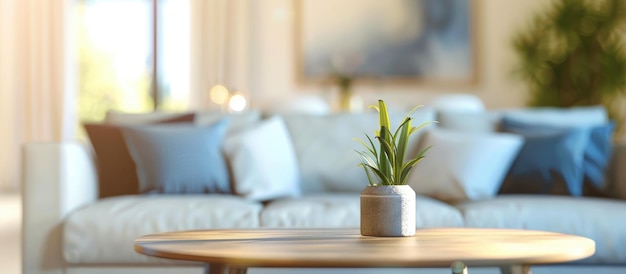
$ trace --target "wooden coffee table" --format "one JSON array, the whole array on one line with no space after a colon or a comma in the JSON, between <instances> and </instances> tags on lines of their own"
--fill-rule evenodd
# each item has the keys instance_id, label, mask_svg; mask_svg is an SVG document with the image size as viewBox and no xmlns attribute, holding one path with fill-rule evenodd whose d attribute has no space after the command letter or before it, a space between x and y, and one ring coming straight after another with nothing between
<instances>
[{"instance_id":1,"label":"wooden coffee table","mask_svg":"<svg viewBox=\"0 0 626 274\"><path fill-rule=\"evenodd\" d=\"M328 229L270 229L248 230L216 230L172 232L149 235L138 238L135 242L135 251L146 255L164 258L204 262L207 263L207 273L213 274L224 273L245 273L248 267L306 267L329 268L450 267L452 263L461 262L470 267L489 266L501 267L503 273L530 273L530 265L561 263L585 258L595 254L595 242L585 237L539 231L498 229L447 228L445 229L417 229L415 237L363 237L358 230Z\"/></svg>"}]
</instances>

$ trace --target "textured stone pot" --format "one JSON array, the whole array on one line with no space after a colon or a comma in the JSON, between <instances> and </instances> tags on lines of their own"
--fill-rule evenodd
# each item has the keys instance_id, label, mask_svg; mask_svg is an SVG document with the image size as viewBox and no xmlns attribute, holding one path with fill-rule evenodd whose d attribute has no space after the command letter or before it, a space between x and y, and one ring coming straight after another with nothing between
<instances>
[{"instance_id":1,"label":"textured stone pot","mask_svg":"<svg viewBox=\"0 0 626 274\"><path fill-rule=\"evenodd\" d=\"M415 235L416 227L416 208L415 201L416 195L412 188L408 185L398 185L394 186L368 186L361 192L360 199L360 228L362 236L383 236L392 237L411 236Z\"/></svg>"}]
</instances>

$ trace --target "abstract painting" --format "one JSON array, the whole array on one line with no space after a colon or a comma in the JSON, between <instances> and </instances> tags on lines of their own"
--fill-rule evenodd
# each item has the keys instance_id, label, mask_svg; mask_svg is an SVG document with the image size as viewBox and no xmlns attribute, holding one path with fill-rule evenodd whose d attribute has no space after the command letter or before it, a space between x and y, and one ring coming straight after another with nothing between
<instances>
[{"instance_id":1,"label":"abstract painting","mask_svg":"<svg viewBox=\"0 0 626 274\"><path fill-rule=\"evenodd\" d=\"M472 0L296 0L297 19L296 34L298 68L300 76L306 80L320 80L339 75L359 79L390 80L405 80L436 83L472 83L476 77L476 61L473 28Z\"/></svg>"}]
</instances>

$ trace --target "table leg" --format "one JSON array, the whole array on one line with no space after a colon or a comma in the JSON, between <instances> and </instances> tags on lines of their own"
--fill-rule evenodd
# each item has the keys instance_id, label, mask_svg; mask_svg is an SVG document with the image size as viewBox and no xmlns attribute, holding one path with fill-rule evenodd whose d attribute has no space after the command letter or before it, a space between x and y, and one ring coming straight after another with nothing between
<instances>
[{"instance_id":1,"label":"table leg","mask_svg":"<svg viewBox=\"0 0 626 274\"><path fill-rule=\"evenodd\" d=\"M206 264L205 267L205 274L246 274L247 272L247 268L245 267L235 267L229 266L222 264Z\"/></svg>"},{"instance_id":2,"label":"table leg","mask_svg":"<svg viewBox=\"0 0 626 274\"><path fill-rule=\"evenodd\" d=\"M531 269L529 265L512 265L508 266L504 266L500 267L501 271L502 274L532 274Z\"/></svg>"}]
</instances>

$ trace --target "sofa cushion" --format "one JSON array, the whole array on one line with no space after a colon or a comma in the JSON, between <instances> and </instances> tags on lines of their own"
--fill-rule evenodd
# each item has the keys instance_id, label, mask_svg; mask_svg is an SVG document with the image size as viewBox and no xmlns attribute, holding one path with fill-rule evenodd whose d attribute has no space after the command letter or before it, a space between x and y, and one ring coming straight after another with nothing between
<instances>
[{"instance_id":1,"label":"sofa cushion","mask_svg":"<svg viewBox=\"0 0 626 274\"><path fill-rule=\"evenodd\" d=\"M608 122L608 114L607 109L603 106L599 105L597 106L583 106L566 108L552 107L538 107L509 110L505 111L505 116L509 118L514 119L520 122L568 127L577 126L590 126L604 124Z\"/></svg>"},{"instance_id":2,"label":"sofa cushion","mask_svg":"<svg viewBox=\"0 0 626 274\"><path fill-rule=\"evenodd\" d=\"M447 201L459 201L484 199L494 197L497 193L511 165L523 143L523 138L514 134L502 133L486 133L466 132L436 128L425 131L419 146L420 150L431 146L424 159L414 168L408 178L408 182L416 193Z\"/></svg>"},{"instance_id":3,"label":"sofa cushion","mask_svg":"<svg viewBox=\"0 0 626 274\"><path fill-rule=\"evenodd\" d=\"M268 228L360 228L360 195L357 193L349 194L329 193L309 195L298 198L289 198L277 200L269 203L261 214L261 226ZM416 227L458 227L463 226L462 216L456 208L428 197L418 195L416 201Z\"/></svg>"},{"instance_id":4,"label":"sofa cushion","mask_svg":"<svg viewBox=\"0 0 626 274\"><path fill-rule=\"evenodd\" d=\"M364 133L373 136L375 131L379 129L379 114L372 111L358 114L345 113L329 115L285 114L283 116L293 141L302 179L302 187L303 193L336 192L359 192L368 185L368 180L363 169L358 167L359 159L354 151L364 149L360 143L356 142L354 138L365 140ZM420 108L410 116L414 118L412 124L416 126L435 119L435 111L428 108ZM390 111L390 119L393 128L397 127L402 121L406 113ZM421 130L411 136L408 150L413 156L416 152L416 146Z\"/></svg>"},{"instance_id":5,"label":"sofa cushion","mask_svg":"<svg viewBox=\"0 0 626 274\"><path fill-rule=\"evenodd\" d=\"M223 119L214 124L206 126L197 126L190 124L146 125L123 128L123 133L131 155L137 167L137 173L139 180L141 192L162 193L231 193L230 176L222 150L222 143L228 123L228 119Z\"/></svg>"},{"instance_id":6,"label":"sofa cushion","mask_svg":"<svg viewBox=\"0 0 626 274\"><path fill-rule=\"evenodd\" d=\"M97 158L96 162L98 170L99 194L100 198L112 196L125 195L133 195L139 193L139 182L136 171L136 166L130 154L122 133L122 126L110 124L90 123L85 123L84 127L86 131ZM156 120L151 122L158 124L165 123L192 123L195 119L195 113L169 117L164 120Z\"/></svg>"},{"instance_id":7,"label":"sofa cushion","mask_svg":"<svg viewBox=\"0 0 626 274\"><path fill-rule=\"evenodd\" d=\"M466 93L451 93L449 94L439 94L433 98L427 101L426 105L430 106L439 112L442 111L458 111L471 113L472 112L477 113L482 112L486 109L480 97L474 94Z\"/></svg>"},{"instance_id":8,"label":"sofa cushion","mask_svg":"<svg viewBox=\"0 0 626 274\"><path fill-rule=\"evenodd\" d=\"M607 124L598 126L591 128L590 137L587 148L586 148L584 157L585 167L584 165L585 175L595 189L605 190L607 178L605 176L606 171L608 170L613 150L613 137L616 124L612 122Z\"/></svg>"},{"instance_id":9,"label":"sofa cushion","mask_svg":"<svg viewBox=\"0 0 626 274\"><path fill-rule=\"evenodd\" d=\"M240 112L236 113L231 113L227 114L219 112L215 112L201 111L196 113L196 118L195 123L199 126L209 125L214 123L224 118L229 118L229 123L227 131L227 135L234 134L239 131L244 130L255 124L261 120L262 114L260 111L255 111L251 110L251 111Z\"/></svg>"},{"instance_id":10,"label":"sofa cushion","mask_svg":"<svg viewBox=\"0 0 626 274\"><path fill-rule=\"evenodd\" d=\"M513 164L505 182L499 192L504 193L554 194L570 194L574 196L582 196L584 177L583 171L584 153L589 137L589 129L570 129L566 130L558 129L540 131L533 129L512 127L502 124L505 131L522 135L525 139L524 144ZM560 180L565 182L566 190L561 190Z\"/></svg>"},{"instance_id":11,"label":"sofa cushion","mask_svg":"<svg viewBox=\"0 0 626 274\"><path fill-rule=\"evenodd\" d=\"M596 244L596 254L590 258L583 261L589 263L618 263L623 264L626 260L626 207L626 203L622 201L596 198L579 198L568 196L514 195L503 195L490 200L467 202L456 205L464 215L466 227L528 229L549 231L583 236L594 240Z\"/></svg>"},{"instance_id":12,"label":"sofa cushion","mask_svg":"<svg viewBox=\"0 0 626 274\"><path fill-rule=\"evenodd\" d=\"M106 124L125 125L133 125L148 124L156 122L162 120L170 119L177 116L191 113L170 112L158 111L151 112L145 113L133 113L117 111L111 110L106 113L104 121Z\"/></svg>"},{"instance_id":13,"label":"sofa cushion","mask_svg":"<svg viewBox=\"0 0 626 274\"><path fill-rule=\"evenodd\" d=\"M224 141L224 151L229 160L233 175L233 192L252 200L262 201L285 197L296 197L300 195L300 179L297 161L290 136L281 117L275 116L228 138Z\"/></svg>"},{"instance_id":14,"label":"sofa cushion","mask_svg":"<svg viewBox=\"0 0 626 274\"><path fill-rule=\"evenodd\" d=\"M121 196L106 198L76 211L69 215L64 225L63 246L65 260L69 263L84 264L104 264L147 263L160 261L153 258L139 254L134 251L133 242L138 236L169 231L211 229L257 228L259 224L259 215L263 205L232 195L208 194L206 195L181 195Z\"/></svg>"},{"instance_id":15,"label":"sofa cushion","mask_svg":"<svg viewBox=\"0 0 626 274\"><path fill-rule=\"evenodd\" d=\"M495 132L499 130L500 124L503 116L502 111L498 111L494 110L482 112L471 112L452 110L438 112L437 119L439 127L452 130L457 130L465 132L479 132L484 133Z\"/></svg>"},{"instance_id":16,"label":"sofa cushion","mask_svg":"<svg viewBox=\"0 0 626 274\"><path fill-rule=\"evenodd\" d=\"M615 126L613 122L595 125L569 126L563 126L559 124L549 125L542 122L529 123L521 122L513 118L505 116L502 123L504 129L522 130L525 132L533 132L542 133L554 131L580 130L587 131L587 137L583 151L582 168L577 168L582 170L585 182L590 184L594 189L601 190L604 188L605 178L604 174L608 166L612 148L612 137Z\"/></svg>"},{"instance_id":17,"label":"sofa cushion","mask_svg":"<svg viewBox=\"0 0 626 274\"><path fill-rule=\"evenodd\" d=\"M229 126L227 130L227 134L231 134L248 127L252 124L258 122L261 118L261 111L249 111L238 113L228 114L217 111L200 111L192 113L195 115L195 124L199 126L203 126L212 124L223 118L228 117L230 121ZM124 125L136 125L152 123L156 121L173 118L181 115L181 113L175 112L156 111L148 113L131 113L112 111L107 111L105 119L105 123L109 124Z\"/></svg>"}]
</instances>

